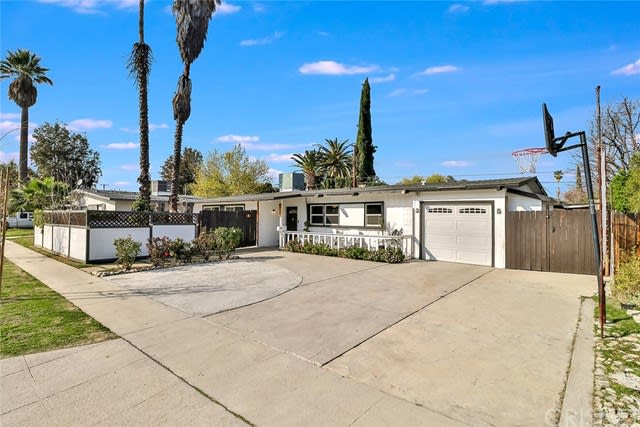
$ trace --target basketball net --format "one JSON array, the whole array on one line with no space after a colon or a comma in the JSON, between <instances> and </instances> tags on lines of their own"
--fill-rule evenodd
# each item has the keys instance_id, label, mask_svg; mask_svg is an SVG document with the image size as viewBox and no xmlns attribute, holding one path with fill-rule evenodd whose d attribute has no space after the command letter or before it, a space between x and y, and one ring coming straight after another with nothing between
<instances>
[{"instance_id":1,"label":"basketball net","mask_svg":"<svg viewBox=\"0 0 640 427\"><path fill-rule=\"evenodd\" d=\"M536 173L536 164L539 157L543 154L547 153L546 148L529 148L518 150L513 152L512 155L517 162L521 174L532 173Z\"/></svg>"}]
</instances>

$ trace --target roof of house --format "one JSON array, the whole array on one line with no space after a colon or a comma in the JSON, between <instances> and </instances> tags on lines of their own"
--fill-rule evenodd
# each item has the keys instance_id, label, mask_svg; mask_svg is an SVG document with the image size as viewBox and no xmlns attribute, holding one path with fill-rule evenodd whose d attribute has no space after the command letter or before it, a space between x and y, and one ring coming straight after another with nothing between
<instances>
[{"instance_id":1,"label":"roof of house","mask_svg":"<svg viewBox=\"0 0 640 427\"><path fill-rule=\"evenodd\" d=\"M136 192L111 190L103 190L91 189L89 190L76 190L78 191L103 200L116 200L133 201L137 199L140 193ZM168 201L169 195L152 195L149 200L156 202L164 202ZM189 195L179 195L179 199L193 201L200 200L200 197Z\"/></svg>"},{"instance_id":2,"label":"roof of house","mask_svg":"<svg viewBox=\"0 0 640 427\"><path fill-rule=\"evenodd\" d=\"M400 193L442 191L456 191L490 189L500 190L505 189L519 189L527 184L531 190L530 194L544 196L548 196L536 176L531 177L523 177L468 181L460 181L432 184L370 186L366 187L312 190L242 195L202 199L196 201L200 203L225 204L246 201L261 201L276 200L297 197L336 196L366 193Z\"/></svg>"}]
</instances>

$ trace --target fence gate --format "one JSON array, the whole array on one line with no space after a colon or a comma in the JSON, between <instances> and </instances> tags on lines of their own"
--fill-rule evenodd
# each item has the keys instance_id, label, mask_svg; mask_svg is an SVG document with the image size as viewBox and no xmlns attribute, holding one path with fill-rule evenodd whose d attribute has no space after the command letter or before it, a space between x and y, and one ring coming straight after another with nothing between
<instances>
[{"instance_id":1,"label":"fence gate","mask_svg":"<svg viewBox=\"0 0 640 427\"><path fill-rule=\"evenodd\" d=\"M243 236L239 247L256 246L257 242L256 236L257 224L257 210L235 211L220 211L204 210L200 212L200 230L209 230L221 227L236 227L242 230Z\"/></svg>"},{"instance_id":2,"label":"fence gate","mask_svg":"<svg viewBox=\"0 0 640 427\"><path fill-rule=\"evenodd\" d=\"M515 269L596 275L596 271L592 235L590 214L588 210L552 210L537 212L507 212L506 219L506 267Z\"/></svg>"}]
</instances>

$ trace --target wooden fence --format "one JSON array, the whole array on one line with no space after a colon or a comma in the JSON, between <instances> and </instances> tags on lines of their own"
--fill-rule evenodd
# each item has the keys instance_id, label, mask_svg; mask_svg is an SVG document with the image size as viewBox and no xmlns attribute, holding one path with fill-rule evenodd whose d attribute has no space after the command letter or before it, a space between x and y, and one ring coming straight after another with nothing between
<instances>
[{"instance_id":1,"label":"wooden fence","mask_svg":"<svg viewBox=\"0 0 640 427\"><path fill-rule=\"evenodd\" d=\"M200 212L200 230L209 229L214 229L218 227L236 227L241 229L243 235L240 247L256 246L257 242L257 210L233 211L222 211L204 210Z\"/></svg>"},{"instance_id":2,"label":"wooden fence","mask_svg":"<svg viewBox=\"0 0 640 427\"><path fill-rule=\"evenodd\" d=\"M552 210L537 212L507 212L506 221L506 267L516 269L595 275L596 270L591 227L591 221L588 210Z\"/></svg>"},{"instance_id":3,"label":"wooden fence","mask_svg":"<svg viewBox=\"0 0 640 427\"><path fill-rule=\"evenodd\" d=\"M613 212L611 216L612 243L613 255L614 259L613 264L617 270L621 259L625 254L634 254L640 258L640 214L636 213L626 214L617 212Z\"/></svg>"}]
</instances>

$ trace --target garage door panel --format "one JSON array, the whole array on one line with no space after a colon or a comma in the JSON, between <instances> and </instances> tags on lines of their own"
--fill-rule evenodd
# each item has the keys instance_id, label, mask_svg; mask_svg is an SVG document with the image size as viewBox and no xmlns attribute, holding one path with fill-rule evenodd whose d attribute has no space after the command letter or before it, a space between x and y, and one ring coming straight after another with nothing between
<instances>
[{"instance_id":1,"label":"garage door panel","mask_svg":"<svg viewBox=\"0 0 640 427\"><path fill-rule=\"evenodd\" d=\"M492 266L493 242L492 209L490 204L476 204L461 203L441 205L436 204L424 206L423 215L424 232L423 255L425 259L468 263Z\"/></svg>"}]
</instances>

